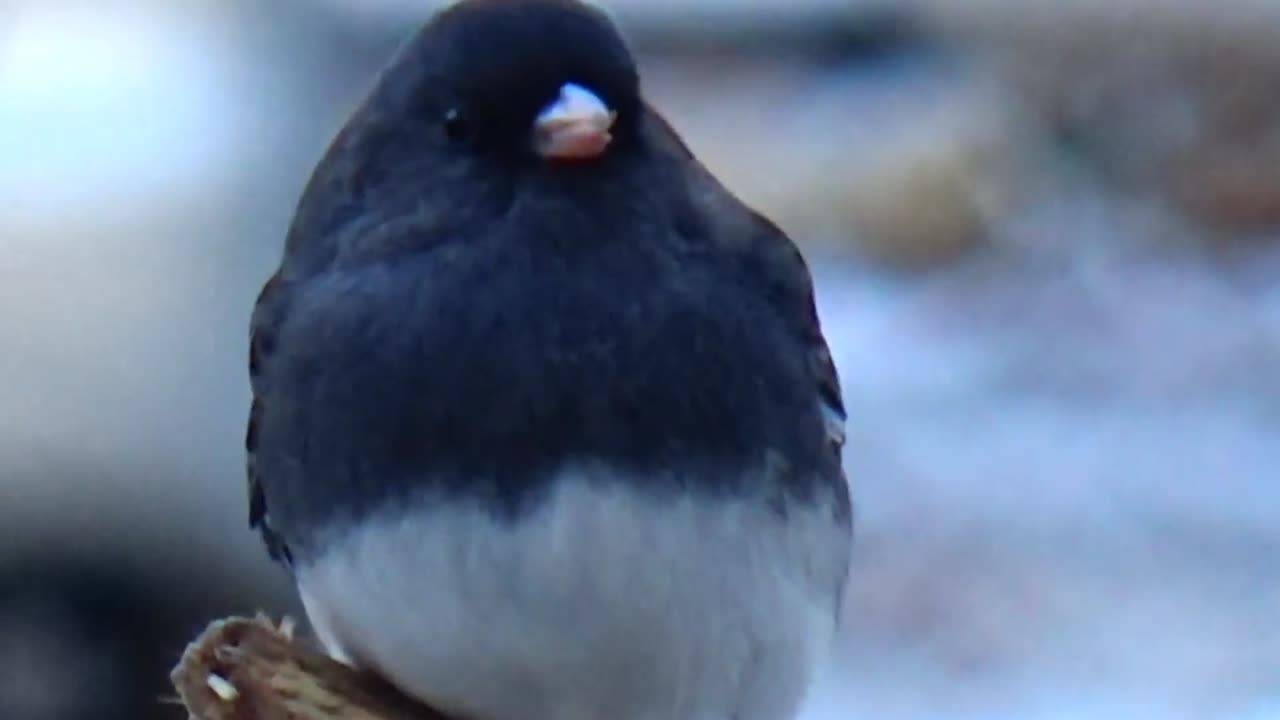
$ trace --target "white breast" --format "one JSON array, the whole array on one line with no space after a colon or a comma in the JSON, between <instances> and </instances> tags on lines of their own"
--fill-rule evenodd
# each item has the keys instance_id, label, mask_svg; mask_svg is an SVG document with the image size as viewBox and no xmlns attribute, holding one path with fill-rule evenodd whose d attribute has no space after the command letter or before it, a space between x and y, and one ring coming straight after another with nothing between
<instances>
[{"instance_id":1,"label":"white breast","mask_svg":"<svg viewBox=\"0 0 1280 720\"><path fill-rule=\"evenodd\" d=\"M308 615L331 652L377 669L403 689L449 711L477 720L779 720L793 717L834 630L838 588L846 571L850 539L826 507L789 507L785 518L757 501L659 496L635 483L592 483L582 472L560 478L555 495L538 510L513 523L500 522L484 510L457 500L407 508L338 538L322 558L298 569L298 582Z\"/></svg>"}]
</instances>

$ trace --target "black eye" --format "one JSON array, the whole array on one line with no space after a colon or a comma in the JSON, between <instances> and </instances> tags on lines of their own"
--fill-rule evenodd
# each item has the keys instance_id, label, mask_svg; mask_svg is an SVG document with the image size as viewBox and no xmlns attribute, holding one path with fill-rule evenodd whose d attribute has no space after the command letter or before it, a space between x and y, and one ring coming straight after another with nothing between
<instances>
[{"instance_id":1,"label":"black eye","mask_svg":"<svg viewBox=\"0 0 1280 720\"><path fill-rule=\"evenodd\" d=\"M462 141L467 139L470 134L470 126L466 118L461 110L457 108L452 108L445 114L444 123L444 130L449 139L456 141Z\"/></svg>"}]
</instances>

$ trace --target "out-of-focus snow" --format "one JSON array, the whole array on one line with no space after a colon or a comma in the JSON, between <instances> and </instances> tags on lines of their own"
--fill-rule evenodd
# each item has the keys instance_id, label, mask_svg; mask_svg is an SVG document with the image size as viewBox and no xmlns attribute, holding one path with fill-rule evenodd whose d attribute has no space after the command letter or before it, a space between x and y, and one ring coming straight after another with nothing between
<instances>
[{"instance_id":1,"label":"out-of-focus snow","mask_svg":"<svg viewBox=\"0 0 1280 720\"><path fill-rule=\"evenodd\" d=\"M182 12L157 12L154 8L84 3L29 4L6 8L0 36L0 194L6 226L38 223L74 207L77 213L119 217L164 197L207 186L213 174L225 171L224 161L245 130L234 86L238 79L219 54L223 44L214 12L203 23ZM6 253L17 238L6 237Z\"/></svg>"},{"instance_id":2,"label":"out-of-focus snow","mask_svg":"<svg viewBox=\"0 0 1280 720\"><path fill-rule=\"evenodd\" d=\"M1126 259L1122 249L1135 240L1121 234L1079 240L1108 242L1114 252L1083 263L1062 255L1015 271L984 260L955 274L907 281L819 266L821 312L845 383L850 417L848 468L857 501L859 538L843 645L806 718L1273 718L1280 691L1280 470L1280 294L1274 281L1280 253L1270 250L1235 268L1171 257ZM1055 222L1036 232L1071 232Z\"/></svg>"}]
</instances>

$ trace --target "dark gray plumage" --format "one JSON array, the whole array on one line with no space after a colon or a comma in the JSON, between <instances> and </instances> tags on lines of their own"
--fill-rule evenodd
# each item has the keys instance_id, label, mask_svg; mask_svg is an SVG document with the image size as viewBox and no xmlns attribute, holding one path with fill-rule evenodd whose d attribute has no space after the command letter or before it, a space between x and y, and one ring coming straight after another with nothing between
<instances>
[{"instance_id":1,"label":"dark gray plumage","mask_svg":"<svg viewBox=\"0 0 1280 720\"><path fill-rule=\"evenodd\" d=\"M316 628L334 653L379 670L407 691L477 720L611 718L781 720L793 712L837 612L849 547L850 505L840 461L843 415L838 382L818 324L808 271L790 239L719 186L641 96L633 59L605 16L572 0L469 0L439 14L404 48L321 160L299 204L281 267L263 289L253 319L251 370L254 398L248 432L250 513L273 554L290 562ZM573 160L546 157L531 140L531 128L566 87L611 109L607 149L566 143Z\"/></svg>"}]
</instances>

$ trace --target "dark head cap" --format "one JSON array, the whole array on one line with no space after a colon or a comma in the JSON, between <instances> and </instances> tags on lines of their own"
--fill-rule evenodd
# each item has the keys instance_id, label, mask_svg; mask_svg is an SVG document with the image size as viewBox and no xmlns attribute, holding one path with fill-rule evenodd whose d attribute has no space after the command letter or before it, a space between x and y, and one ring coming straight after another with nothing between
<instances>
[{"instance_id":1,"label":"dark head cap","mask_svg":"<svg viewBox=\"0 0 1280 720\"><path fill-rule=\"evenodd\" d=\"M486 151L536 151L548 155L539 132L560 132L562 145L595 130L622 140L632 131L642 109L636 66L628 48L609 18L601 11L576 0L464 0L438 13L401 53L387 75L388 89L400 94L404 103L428 114L423 121L437 120L447 135Z\"/></svg>"},{"instance_id":2,"label":"dark head cap","mask_svg":"<svg viewBox=\"0 0 1280 720\"><path fill-rule=\"evenodd\" d=\"M576 0L464 0L438 13L405 45L382 74L373 91L334 140L309 182L290 233L291 272L305 273L331 264L338 255L353 263L411 251L440 237L465 236L506 213L519 189L539 189L574 207L604 212L654 184L646 174L655 153L645 132L651 115L641 97L635 61L612 23L602 12Z\"/></svg>"}]
</instances>

